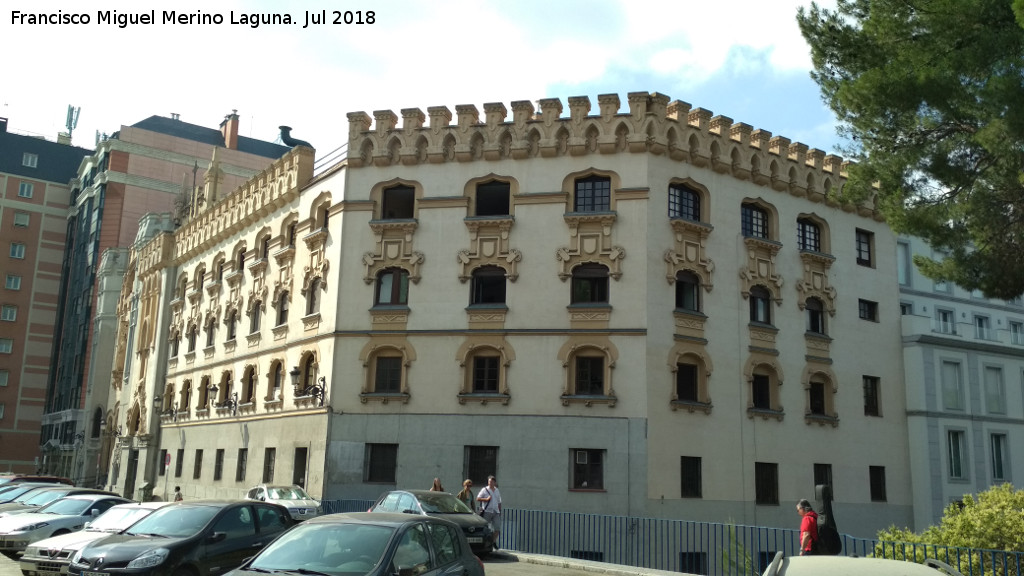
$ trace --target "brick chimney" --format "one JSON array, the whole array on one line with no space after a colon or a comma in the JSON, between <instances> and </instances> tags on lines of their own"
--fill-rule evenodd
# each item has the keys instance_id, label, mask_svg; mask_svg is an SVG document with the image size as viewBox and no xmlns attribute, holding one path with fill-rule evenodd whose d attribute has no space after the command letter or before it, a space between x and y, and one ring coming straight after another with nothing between
<instances>
[{"instance_id":1,"label":"brick chimney","mask_svg":"<svg viewBox=\"0 0 1024 576\"><path fill-rule=\"evenodd\" d=\"M239 118L237 114L237 110L232 110L231 114L226 116L220 125L221 132L224 138L224 146L229 149L237 149L238 145L238 130Z\"/></svg>"}]
</instances>

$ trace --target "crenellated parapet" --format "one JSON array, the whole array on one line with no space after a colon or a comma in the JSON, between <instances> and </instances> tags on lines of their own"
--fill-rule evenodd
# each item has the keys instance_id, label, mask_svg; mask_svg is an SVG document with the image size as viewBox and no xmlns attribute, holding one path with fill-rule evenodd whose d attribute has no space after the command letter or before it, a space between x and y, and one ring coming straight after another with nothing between
<instances>
[{"instance_id":1,"label":"crenellated parapet","mask_svg":"<svg viewBox=\"0 0 1024 576\"><path fill-rule=\"evenodd\" d=\"M426 115L418 108L403 109L400 117L390 110L349 113L348 168L434 163L489 161L570 155L637 153L661 155L814 201L838 205L837 194L847 179L846 164L842 158L791 140L691 105L659 93L633 92L627 95L628 112L620 112L621 101L617 94L598 95L596 111L588 96L569 97L567 117L562 101L556 98L511 102L512 119L508 119L509 109L502 103L484 103L483 115L475 105L457 105L454 124L452 111L444 106L429 107ZM841 205L844 210L882 221L872 198L859 205Z\"/></svg>"},{"instance_id":2,"label":"crenellated parapet","mask_svg":"<svg viewBox=\"0 0 1024 576\"><path fill-rule=\"evenodd\" d=\"M182 262L210 247L217 239L232 235L245 228L261 222L275 210L298 198L299 190L311 180L313 173L314 151L308 147L297 146L208 209L198 214L183 224L175 233L174 257L177 262Z\"/></svg>"}]
</instances>

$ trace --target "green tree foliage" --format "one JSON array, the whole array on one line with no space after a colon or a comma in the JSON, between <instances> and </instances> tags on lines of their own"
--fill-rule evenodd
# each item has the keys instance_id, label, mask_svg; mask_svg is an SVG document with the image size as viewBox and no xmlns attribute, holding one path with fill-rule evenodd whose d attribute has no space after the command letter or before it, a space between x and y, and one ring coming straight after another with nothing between
<instances>
[{"instance_id":1,"label":"green tree foliage","mask_svg":"<svg viewBox=\"0 0 1024 576\"><path fill-rule=\"evenodd\" d=\"M974 573L978 573L982 565L987 566L984 573L1009 574L1016 574L1016 564L1007 558L1005 567L1003 555L984 551L1024 552L1024 490L1017 490L1008 483L981 492L977 496L965 495L962 506L958 504L948 506L939 525L929 527L919 534L893 526L878 533L879 544L875 547L875 556L921 562L926 558L936 558L956 567L960 565L960 571L966 573L968 563L974 566ZM962 549L976 549L972 553Z\"/></svg>"},{"instance_id":2,"label":"green tree foliage","mask_svg":"<svg viewBox=\"0 0 1024 576\"><path fill-rule=\"evenodd\" d=\"M1017 21L1014 10L1024 19L1024 0L838 0L836 10L827 10L815 4L798 12L799 27L811 48L814 67L812 75L852 144L847 152L855 161L842 195L855 202L877 194L875 201L895 230L922 237L946 258L938 260L916 257L915 262L927 276L954 282L967 289L979 289L991 297L1011 299L1024 292L1024 83L1024 28Z\"/></svg>"}]
</instances>

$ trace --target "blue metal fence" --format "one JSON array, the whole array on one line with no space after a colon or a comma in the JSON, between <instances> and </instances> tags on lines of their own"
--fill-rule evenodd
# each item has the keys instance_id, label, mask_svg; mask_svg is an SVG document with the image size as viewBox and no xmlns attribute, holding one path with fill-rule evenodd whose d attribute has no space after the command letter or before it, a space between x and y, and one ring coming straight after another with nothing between
<instances>
[{"instance_id":1,"label":"blue metal fence","mask_svg":"<svg viewBox=\"0 0 1024 576\"><path fill-rule=\"evenodd\" d=\"M504 509L500 548L517 551L710 576L748 576L761 574L779 550L788 556L798 554L799 535L797 530L677 520L530 510ZM934 558L945 562L968 576L1024 576L1024 553L893 542L843 536L844 554L850 556L876 556L922 563L925 558ZM323 501L325 513L364 511L374 504L372 500Z\"/></svg>"}]
</instances>

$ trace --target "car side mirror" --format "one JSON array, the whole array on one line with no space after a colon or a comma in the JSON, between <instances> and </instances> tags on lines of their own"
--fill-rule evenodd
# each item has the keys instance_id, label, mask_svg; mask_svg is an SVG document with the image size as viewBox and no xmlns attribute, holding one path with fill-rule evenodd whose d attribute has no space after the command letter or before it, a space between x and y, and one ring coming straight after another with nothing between
<instances>
[{"instance_id":1,"label":"car side mirror","mask_svg":"<svg viewBox=\"0 0 1024 576\"><path fill-rule=\"evenodd\" d=\"M90 511L90 515L95 518L96 516L100 515L100 511L96 509L94 509Z\"/></svg>"},{"instance_id":2,"label":"car side mirror","mask_svg":"<svg viewBox=\"0 0 1024 576\"><path fill-rule=\"evenodd\" d=\"M227 536L226 532L214 532L208 537L207 542L210 543L216 543L225 540Z\"/></svg>"}]
</instances>

